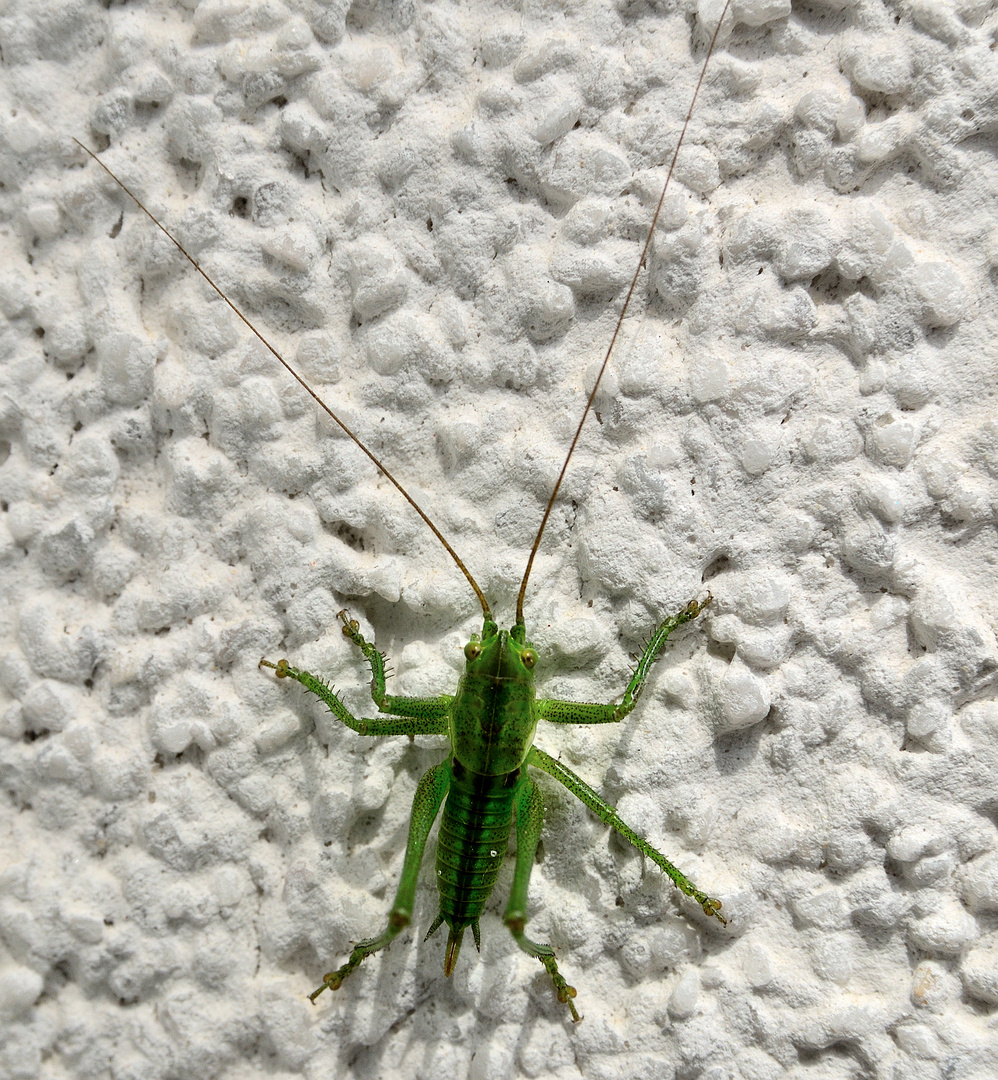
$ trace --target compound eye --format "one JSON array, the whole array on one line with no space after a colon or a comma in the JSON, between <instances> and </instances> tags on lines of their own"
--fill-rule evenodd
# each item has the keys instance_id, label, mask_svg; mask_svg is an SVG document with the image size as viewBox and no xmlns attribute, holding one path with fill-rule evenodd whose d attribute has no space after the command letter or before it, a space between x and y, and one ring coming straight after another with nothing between
<instances>
[{"instance_id":1,"label":"compound eye","mask_svg":"<svg viewBox=\"0 0 998 1080\"><path fill-rule=\"evenodd\" d=\"M476 641L471 641L465 646L464 651L466 658L469 662L473 661L481 655L482 649L480 643Z\"/></svg>"},{"instance_id":2,"label":"compound eye","mask_svg":"<svg viewBox=\"0 0 998 1080\"><path fill-rule=\"evenodd\" d=\"M525 649L521 654L522 663L528 670L533 668L537 661L537 653L532 649Z\"/></svg>"}]
</instances>

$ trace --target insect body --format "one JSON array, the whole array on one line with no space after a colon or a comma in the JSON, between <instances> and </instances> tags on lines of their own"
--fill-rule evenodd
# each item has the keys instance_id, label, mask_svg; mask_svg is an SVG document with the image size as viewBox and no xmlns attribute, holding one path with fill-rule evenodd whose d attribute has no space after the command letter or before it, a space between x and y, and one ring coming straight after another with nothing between
<instances>
[{"instance_id":1,"label":"insect body","mask_svg":"<svg viewBox=\"0 0 998 1080\"><path fill-rule=\"evenodd\" d=\"M534 671L539 655L525 638L525 625L519 620L509 631L500 630L487 611L481 635L474 635L465 647L466 670L453 697L413 698L386 695L383 656L361 636L358 623L341 612L345 633L363 653L372 668L371 695L379 710L395 719L357 719L322 680L283 661L261 663L298 682L321 699L342 722L361 735L444 734L451 740L451 755L424 775L414 797L403 875L383 934L358 943L346 964L325 976L323 983L311 996L313 1001L326 988L335 990L363 959L388 945L412 919L417 880L427 837L444 802L435 866L441 905L427 938L446 922L449 928L444 965L446 975L453 973L465 929L470 926L479 946L479 920L497 879L515 814L517 849L513 885L503 919L523 951L539 959L552 978L560 1002L568 1004L574 1020L581 1019L572 1000L577 993L561 976L551 947L526 937L528 883L543 823L541 792L525 767L539 768L564 785L600 818L661 867L683 893L696 899L706 914L720 919L721 902L700 891L683 873L621 820L614 808L568 768L532 744L537 722L595 724L620 722L637 704L651 667L673 631L699 614L711 598L701 603L695 600L658 627L645 649L619 706L535 698Z\"/></svg>"}]
</instances>

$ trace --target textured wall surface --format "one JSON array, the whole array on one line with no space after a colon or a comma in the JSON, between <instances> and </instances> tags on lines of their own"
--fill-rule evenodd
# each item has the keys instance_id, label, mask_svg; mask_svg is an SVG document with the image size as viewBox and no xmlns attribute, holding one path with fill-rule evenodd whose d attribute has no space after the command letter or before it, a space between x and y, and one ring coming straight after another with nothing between
<instances>
[{"instance_id":1,"label":"textured wall surface","mask_svg":"<svg viewBox=\"0 0 998 1080\"><path fill-rule=\"evenodd\" d=\"M623 690L635 653L657 622L709 589L715 604L668 648L637 710L619 727L541 729L537 741L605 795L628 821L724 905L728 928L712 922L548 777L543 857L532 874L530 933L553 944L586 1020L573 1027L538 962L520 953L500 921L512 873L507 863L484 921L481 957L467 943L451 980L442 975L443 935L421 941L436 911L430 844L412 929L312 1007L305 997L358 940L381 929L398 879L416 781L446 750L441 738L361 739L256 662L284 656L331 679L359 715L371 715L366 669L334 617L346 605L393 661L395 693L453 693L479 612L466 583L422 523L70 137L90 143L426 507L509 624L526 555L625 294L721 5L613 0L290 0L107 4L86 0L22 0L0 6L0 784L0 1075L17 1079L232 1080L245 1077L707 1080L981 1080L998 1075L998 646L996 642L998 131L997 18L986 1L743 0L726 17L636 296L535 565L525 611L543 696L611 701Z\"/></svg>"}]
</instances>

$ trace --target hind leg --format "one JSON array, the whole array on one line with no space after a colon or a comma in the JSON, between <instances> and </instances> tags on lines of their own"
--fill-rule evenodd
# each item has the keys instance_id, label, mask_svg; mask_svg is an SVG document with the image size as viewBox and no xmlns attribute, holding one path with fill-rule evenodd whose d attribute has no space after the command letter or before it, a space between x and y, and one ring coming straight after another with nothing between
<instances>
[{"instance_id":1,"label":"hind leg","mask_svg":"<svg viewBox=\"0 0 998 1080\"><path fill-rule=\"evenodd\" d=\"M326 974L321 985L309 996L312 1003L326 989L337 990L349 974L368 956L386 947L411 921L419 871L427 838L450 784L451 774L449 763L445 761L427 771L420 780L413 800L408 839L401 879L385 930L379 936L358 942L345 964L335 971Z\"/></svg>"},{"instance_id":2,"label":"hind leg","mask_svg":"<svg viewBox=\"0 0 998 1080\"><path fill-rule=\"evenodd\" d=\"M513 882L504 921L521 949L541 962L552 979L559 1002L568 1005L574 1022L582 1020L573 1001L576 991L559 972L554 952L550 945L534 942L525 935L524 930L527 919L527 897L529 881L538 842L542 831L544 811L540 790L524 771L515 799L517 848Z\"/></svg>"}]
</instances>

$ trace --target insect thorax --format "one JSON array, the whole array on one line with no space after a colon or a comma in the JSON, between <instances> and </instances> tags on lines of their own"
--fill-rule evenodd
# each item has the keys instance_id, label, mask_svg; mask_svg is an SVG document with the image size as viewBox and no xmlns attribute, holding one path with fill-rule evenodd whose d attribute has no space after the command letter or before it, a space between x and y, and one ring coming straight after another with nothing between
<instances>
[{"instance_id":1,"label":"insect thorax","mask_svg":"<svg viewBox=\"0 0 998 1080\"><path fill-rule=\"evenodd\" d=\"M499 629L492 622L486 622L481 638L474 637L465 649L467 664L451 709L450 732L454 757L467 770L480 775L495 776L513 773L522 766L533 740L537 721L533 672L537 656L530 644L523 641L522 626L509 631Z\"/></svg>"}]
</instances>

